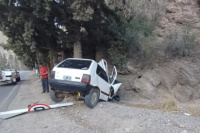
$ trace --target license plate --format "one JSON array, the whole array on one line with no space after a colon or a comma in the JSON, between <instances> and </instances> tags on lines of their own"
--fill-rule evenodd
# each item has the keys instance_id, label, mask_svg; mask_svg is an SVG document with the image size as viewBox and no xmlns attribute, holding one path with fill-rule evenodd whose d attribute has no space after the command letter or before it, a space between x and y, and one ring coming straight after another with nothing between
<instances>
[{"instance_id":1,"label":"license plate","mask_svg":"<svg viewBox=\"0 0 200 133\"><path fill-rule=\"evenodd\" d=\"M71 76L63 76L63 80L71 80Z\"/></svg>"}]
</instances>

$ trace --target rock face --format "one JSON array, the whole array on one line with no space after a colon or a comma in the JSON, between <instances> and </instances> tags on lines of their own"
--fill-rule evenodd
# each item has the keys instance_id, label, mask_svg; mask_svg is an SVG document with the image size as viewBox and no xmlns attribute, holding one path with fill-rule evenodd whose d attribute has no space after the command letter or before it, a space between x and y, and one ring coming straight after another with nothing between
<instances>
[{"instance_id":1,"label":"rock face","mask_svg":"<svg viewBox=\"0 0 200 133\"><path fill-rule=\"evenodd\" d=\"M0 69L3 68L13 68L18 70L27 69L23 64L23 63L18 60L16 56L13 52L14 51L8 50L10 51L4 50L1 46L0 48ZM6 43L7 39L8 38L1 33L3 32L0 32L0 44L2 43Z\"/></svg>"},{"instance_id":2,"label":"rock face","mask_svg":"<svg viewBox=\"0 0 200 133\"><path fill-rule=\"evenodd\" d=\"M159 95L159 90L163 90L172 95L179 101L182 102L186 102L200 98L200 84L199 86L200 78L200 60L196 60L194 63L192 60L186 59L188 60L178 60L168 63L166 63L166 66L158 68L154 70L149 70L144 73L141 77L134 80L134 84L132 85L132 89L135 89L145 97L149 99L152 99Z\"/></svg>"},{"instance_id":3,"label":"rock face","mask_svg":"<svg viewBox=\"0 0 200 133\"><path fill-rule=\"evenodd\" d=\"M188 101L200 98L200 84L199 86L200 78L200 60L197 59L196 62L189 59L184 59L182 60L178 59L173 61L164 63L164 66L160 66L153 70L148 70L132 79L124 80L124 89L130 91L128 90L133 90L139 93L143 97L147 99L153 99L159 96L162 91L166 92L175 97L178 101L183 102L188 102ZM156 31L157 34L161 40L167 35L176 31L177 32L181 33L186 27L189 23L190 29L190 33L199 33L195 35L200 41L200 36L199 32L200 26L200 7L199 0L154 0L148 1L149 0L144 0L145 4L149 2L151 7L156 1L165 6L162 8L166 8L159 18L159 25ZM152 14L153 11L147 11L147 15ZM127 71L129 74L133 72ZM137 72L134 73L137 75ZM131 1L127 0L125 1Z\"/></svg>"},{"instance_id":4,"label":"rock face","mask_svg":"<svg viewBox=\"0 0 200 133\"><path fill-rule=\"evenodd\" d=\"M200 29L200 19L199 10L200 8L197 2L197 0L168 0L166 4L166 12L161 18L160 22L161 36L163 36L172 32L176 30L183 29L184 27L184 25L189 24L192 26L192 30L195 31L199 29Z\"/></svg>"}]
</instances>

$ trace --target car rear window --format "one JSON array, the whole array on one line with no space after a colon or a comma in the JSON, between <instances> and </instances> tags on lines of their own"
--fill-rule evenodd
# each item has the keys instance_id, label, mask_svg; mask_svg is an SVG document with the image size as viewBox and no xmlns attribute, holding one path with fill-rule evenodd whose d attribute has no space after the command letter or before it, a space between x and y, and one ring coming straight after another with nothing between
<instances>
[{"instance_id":1,"label":"car rear window","mask_svg":"<svg viewBox=\"0 0 200 133\"><path fill-rule=\"evenodd\" d=\"M90 66L92 61L88 60L67 60L63 62L56 67L65 68L71 68L75 69L88 70Z\"/></svg>"}]
</instances>

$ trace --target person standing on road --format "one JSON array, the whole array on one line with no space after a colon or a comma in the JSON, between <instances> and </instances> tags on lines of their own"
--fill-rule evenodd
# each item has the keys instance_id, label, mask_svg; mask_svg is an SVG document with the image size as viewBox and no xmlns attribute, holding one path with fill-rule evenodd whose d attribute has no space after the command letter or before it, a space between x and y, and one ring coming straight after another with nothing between
<instances>
[{"instance_id":1,"label":"person standing on road","mask_svg":"<svg viewBox=\"0 0 200 133\"><path fill-rule=\"evenodd\" d=\"M47 92L48 94L49 90L48 79L48 70L46 66L45 67L43 63L40 63L40 68L39 66L40 72L40 76L41 78L43 91L41 92L43 93Z\"/></svg>"}]
</instances>

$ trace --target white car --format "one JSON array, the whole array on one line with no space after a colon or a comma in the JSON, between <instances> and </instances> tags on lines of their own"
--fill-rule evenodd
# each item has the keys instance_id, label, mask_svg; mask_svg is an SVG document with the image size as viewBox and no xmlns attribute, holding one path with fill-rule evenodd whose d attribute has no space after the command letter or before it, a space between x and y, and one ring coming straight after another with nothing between
<instances>
[{"instance_id":1,"label":"white car","mask_svg":"<svg viewBox=\"0 0 200 133\"><path fill-rule=\"evenodd\" d=\"M93 108L98 103L99 99L106 101L113 98L116 94L118 90L122 83L120 83L117 79L117 70L115 66L113 68L112 74L108 76L108 72L107 63L103 58L98 64L96 61L89 59L82 59L70 58L63 61L54 67L51 73L49 81L49 85L51 86L51 96L52 100L56 102L60 102L64 99L64 95L66 92L69 93L77 93L84 97L85 101L85 103L88 107Z\"/></svg>"},{"instance_id":2,"label":"white car","mask_svg":"<svg viewBox=\"0 0 200 133\"><path fill-rule=\"evenodd\" d=\"M16 84L16 82L20 81L20 77L19 72L18 72L14 69L4 69L0 71L0 82L14 84Z\"/></svg>"}]
</instances>

